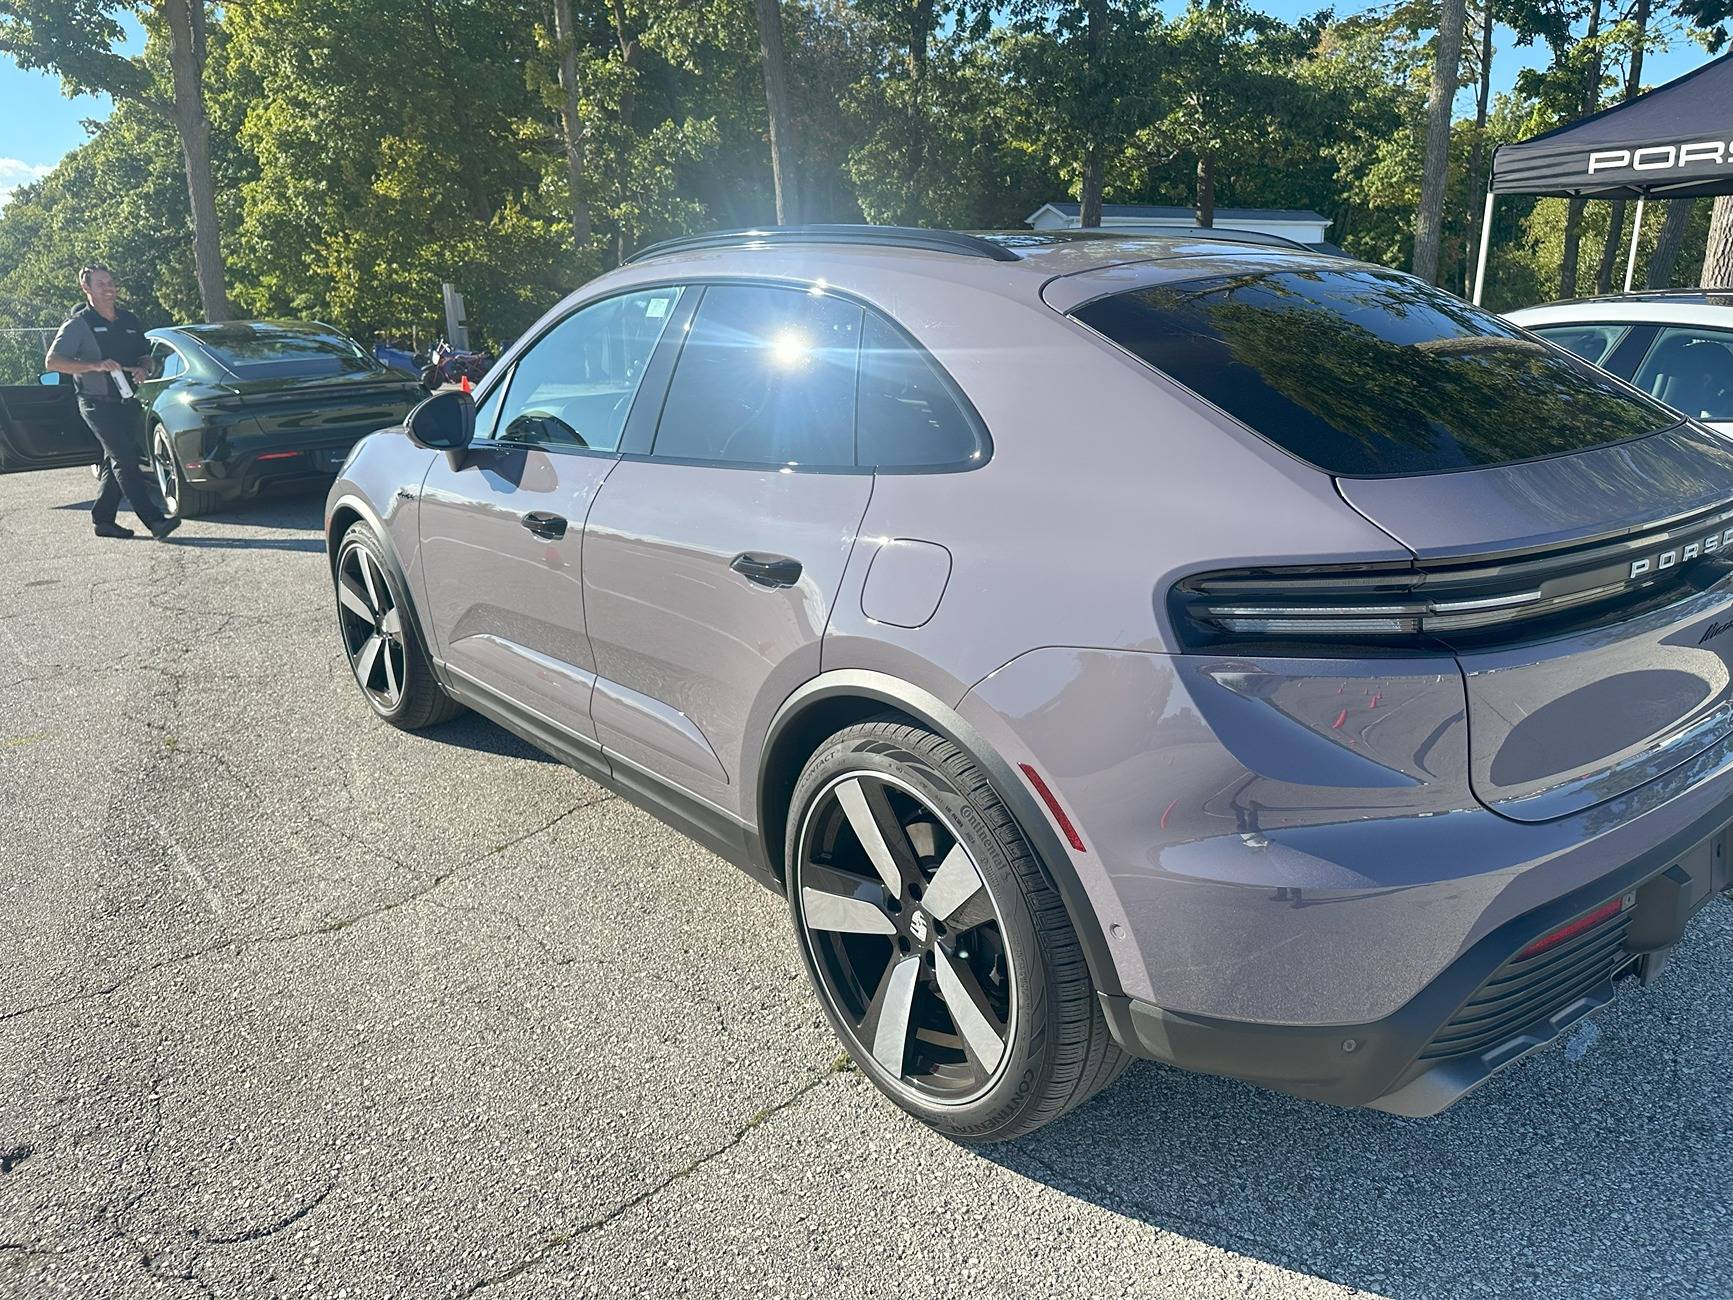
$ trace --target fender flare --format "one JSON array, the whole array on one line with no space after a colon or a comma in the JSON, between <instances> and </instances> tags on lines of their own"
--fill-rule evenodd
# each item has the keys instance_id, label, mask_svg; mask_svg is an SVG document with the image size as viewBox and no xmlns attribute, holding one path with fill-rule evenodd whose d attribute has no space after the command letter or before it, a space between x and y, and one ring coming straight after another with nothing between
<instances>
[{"instance_id":1,"label":"fender flare","mask_svg":"<svg viewBox=\"0 0 1733 1300\"><path fill-rule=\"evenodd\" d=\"M771 776L780 766L782 742L789 740L802 716L825 701L843 698L872 700L906 714L958 746L984 770L997 796L1008 806L1067 910L1098 994L1121 995L1123 991L1102 925L1055 826L1032 790L986 740L956 709L930 692L889 674L859 669L839 669L819 674L792 693L772 718L759 764L753 821L759 828L765 852L773 866L781 863L782 845L771 845L763 817L772 798Z\"/></svg>"},{"instance_id":2,"label":"fender flare","mask_svg":"<svg viewBox=\"0 0 1733 1300\"><path fill-rule=\"evenodd\" d=\"M336 546L340 539L331 533L331 520L344 510L352 511L368 526L380 543L392 576L402 595L402 603L407 610L416 635L437 677L440 669L435 646L427 635L425 625L420 617L413 590L391 539L391 533L370 503L356 492L350 491L328 502L324 529L328 567L335 582Z\"/></svg>"}]
</instances>

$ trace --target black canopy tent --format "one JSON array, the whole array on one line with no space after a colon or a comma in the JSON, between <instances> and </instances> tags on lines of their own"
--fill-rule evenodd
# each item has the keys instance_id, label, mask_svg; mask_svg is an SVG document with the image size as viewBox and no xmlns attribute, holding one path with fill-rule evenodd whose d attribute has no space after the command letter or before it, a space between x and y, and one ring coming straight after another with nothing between
<instances>
[{"instance_id":1,"label":"black canopy tent","mask_svg":"<svg viewBox=\"0 0 1733 1300\"><path fill-rule=\"evenodd\" d=\"M1630 289L1646 197L1681 198L1733 194L1733 52L1710 61L1682 77L1614 106L1522 142L1501 146L1494 152L1472 300L1481 303L1494 200L1498 194L1638 200L1627 263L1624 289Z\"/></svg>"}]
</instances>

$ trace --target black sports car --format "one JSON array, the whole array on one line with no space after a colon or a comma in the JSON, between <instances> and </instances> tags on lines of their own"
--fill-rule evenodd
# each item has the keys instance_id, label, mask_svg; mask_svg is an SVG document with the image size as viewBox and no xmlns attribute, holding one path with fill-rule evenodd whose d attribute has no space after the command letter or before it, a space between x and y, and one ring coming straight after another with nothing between
<instances>
[{"instance_id":1,"label":"black sports car","mask_svg":"<svg viewBox=\"0 0 1733 1300\"><path fill-rule=\"evenodd\" d=\"M332 477L359 437L398 422L425 393L411 376L380 364L361 346L329 325L291 321L246 321L170 327L149 331L154 377L140 387L144 418L141 440L170 516L193 517L284 479ZM77 412L75 388L66 376L45 376L42 386L0 387L0 473L93 463L101 454Z\"/></svg>"}]
</instances>

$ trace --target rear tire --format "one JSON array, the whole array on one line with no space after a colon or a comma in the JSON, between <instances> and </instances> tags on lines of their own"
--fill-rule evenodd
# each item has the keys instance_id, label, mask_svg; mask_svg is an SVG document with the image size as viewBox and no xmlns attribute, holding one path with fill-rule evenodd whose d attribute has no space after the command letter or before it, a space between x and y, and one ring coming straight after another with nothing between
<instances>
[{"instance_id":1,"label":"rear tire","mask_svg":"<svg viewBox=\"0 0 1733 1300\"><path fill-rule=\"evenodd\" d=\"M1117 1078L1129 1059L1111 1038L1075 931L1058 894L1012 816L978 765L952 742L906 721L883 719L851 726L827 740L809 760L794 790L787 840L787 892L803 962L833 1029L865 1075L901 1108L949 1136L968 1143L1000 1142L1026 1134L1078 1106Z\"/></svg>"},{"instance_id":2,"label":"rear tire","mask_svg":"<svg viewBox=\"0 0 1733 1300\"><path fill-rule=\"evenodd\" d=\"M365 522L356 522L343 535L333 573L340 635L354 676L366 700L379 717L403 730L417 730L447 721L463 710L438 683L382 544Z\"/></svg>"},{"instance_id":3,"label":"rear tire","mask_svg":"<svg viewBox=\"0 0 1733 1300\"><path fill-rule=\"evenodd\" d=\"M220 504L221 498L218 494L191 484L187 481L166 429L158 425L153 427L151 435L151 465L167 517L178 519L196 518L209 513Z\"/></svg>"}]
</instances>

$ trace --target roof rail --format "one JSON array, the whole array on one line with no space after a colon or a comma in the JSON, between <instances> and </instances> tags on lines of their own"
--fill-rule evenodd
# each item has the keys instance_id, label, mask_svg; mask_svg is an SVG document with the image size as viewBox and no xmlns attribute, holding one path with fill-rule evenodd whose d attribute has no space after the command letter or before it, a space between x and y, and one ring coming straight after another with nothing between
<instances>
[{"instance_id":1,"label":"roof rail","mask_svg":"<svg viewBox=\"0 0 1733 1300\"><path fill-rule=\"evenodd\" d=\"M1000 262L1021 260L1013 251L982 237L946 230L861 224L815 224L713 231L664 240L645 247L625 259L626 265L670 253L717 248L744 248L804 244L861 244L902 248L986 258Z\"/></svg>"}]
</instances>

